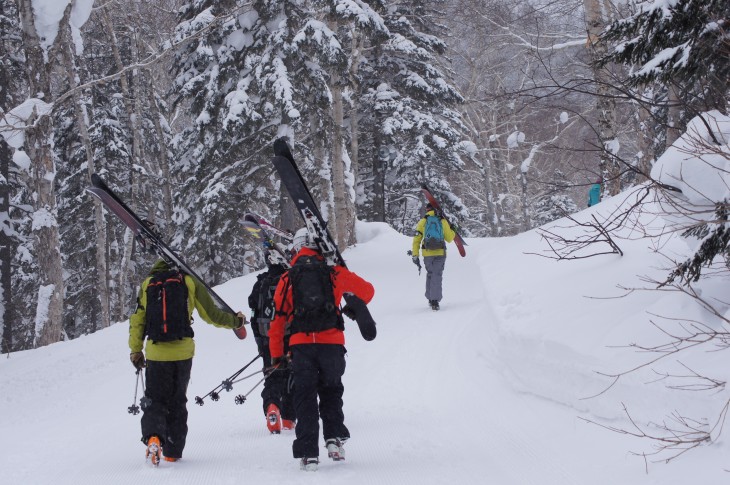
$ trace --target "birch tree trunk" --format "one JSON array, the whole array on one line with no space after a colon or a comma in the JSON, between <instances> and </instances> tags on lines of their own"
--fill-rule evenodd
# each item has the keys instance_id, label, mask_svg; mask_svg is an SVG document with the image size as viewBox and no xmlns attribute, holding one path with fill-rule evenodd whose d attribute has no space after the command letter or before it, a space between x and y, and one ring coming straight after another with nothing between
<instances>
[{"instance_id":1,"label":"birch tree trunk","mask_svg":"<svg viewBox=\"0 0 730 485\"><path fill-rule=\"evenodd\" d=\"M681 133L680 127L681 125L681 109L680 98L677 92L677 88L670 84L668 88L668 115L666 131L666 148L670 147L679 137Z\"/></svg>"},{"instance_id":2,"label":"birch tree trunk","mask_svg":"<svg viewBox=\"0 0 730 485\"><path fill-rule=\"evenodd\" d=\"M158 181L163 194L163 207L165 222L166 221L164 235L168 241L172 235L172 216L173 212L172 191L171 187L173 182L171 178L167 149L167 144L165 134L160 121L162 115L159 109L154 90L151 85L148 91L149 99L149 105L152 112L151 117L153 120L157 137L160 144L160 157L159 162L162 175L162 179Z\"/></svg>"},{"instance_id":3,"label":"birch tree trunk","mask_svg":"<svg viewBox=\"0 0 730 485\"><path fill-rule=\"evenodd\" d=\"M352 243L354 232L354 215L353 206L346 178L346 168L343 154L344 142L342 125L344 121L342 93L342 88L339 84L339 76L332 75L333 84L331 90L333 97L333 104L332 108L333 120L332 165L332 171L336 233L337 246L343 250Z\"/></svg>"},{"instance_id":4,"label":"birch tree trunk","mask_svg":"<svg viewBox=\"0 0 730 485\"><path fill-rule=\"evenodd\" d=\"M82 106L79 93L75 91L77 86L77 74L74 61L73 46L71 38L70 26L66 26L62 32L65 33L62 47L65 71L69 88L74 91L72 100L76 124L79 130L79 135L86 154L87 170L90 179L96 171L94 157L94 150L89 136L85 113ZM96 197L92 197L94 206L94 227L96 243L95 254L95 259L97 282L97 291L100 307L100 328L107 328L110 324L110 315L108 278L106 258L106 247L107 241L106 228L101 203Z\"/></svg>"},{"instance_id":5,"label":"birch tree trunk","mask_svg":"<svg viewBox=\"0 0 730 485\"><path fill-rule=\"evenodd\" d=\"M597 99L596 103L597 131L601 149L599 163L599 169L603 179L602 192L602 197L609 197L617 194L621 191L620 166L617 157L617 143L615 115L616 109L615 102L610 95L610 86L612 81L606 68L593 67L593 74L596 87ZM585 15L589 43L592 48L593 59L603 58L607 54L608 48L607 43L596 41L605 27L606 19L599 0L584 0Z\"/></svg>"},{"instance_id":6,"label":"birch tree trunk","mask_svg":"<svg viewBox=\"0 0 730 485\"><path fill-rule=\"evenodd\" d=\"M31 170L31 183L34 191L33 204L34 211L32 229L39 269L39 284L35 323L34 346L43 346L60 341L62 334L62 327L64 288L59 232L57 221L57 203L54 183L56 174L55 157L53 151L53 118L49 115L40 116L35 109L28 122L29 126L25 134L25 149L32 163ZM50 103L52 94L50 80L51 63L46 61L36 28L31 0L17 0L23 34L23 43L25 47L26 65L31 96L41 98ZM61 24L62 29L68 22L71 5L67 6ZM57 39L51 50L59 43Z\"/></svg>"},{"instance_id":7,"label":"birch tree trunk","mask_svg":"<svg viewBox=\"0 0 730 485\"><path fill-rule=\"evenodd\" d=\"M132 158L129 170L129 193L130 206L134 211L138 196L138 185L135 168L141 166L141 137L139 131L138 117L135 112L137 91L133 97L126 74L119 77L123 98L123 102L132 131ZM129 313L130 296L134 290L130 285L131 264L133 244L134 240L129 229L125 229L122 247L122 264L118 274L117 289L118 307L115 314L119 319ZM120 71L124 68L117 38L107 10L102 8L102 18L110 40L115 63L116 70ZM137 59L136 33L130 41L131 55L132 59ZM139 70L135 68L132 72L133 81L139 76ZM130 104L130 100L134 100L134 106Z\"/></svg>"}]
</instances>

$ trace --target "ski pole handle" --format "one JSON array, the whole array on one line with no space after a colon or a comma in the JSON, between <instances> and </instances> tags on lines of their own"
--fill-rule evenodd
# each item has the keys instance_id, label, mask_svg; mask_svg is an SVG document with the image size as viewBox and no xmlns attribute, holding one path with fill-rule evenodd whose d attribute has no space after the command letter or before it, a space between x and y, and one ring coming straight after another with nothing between
<instances>
[{"instance_id":1,"label":"ski pole handle","mask_svg":"<svg viewBox=\"0 0 730 485\"><path fill-rule=\"evenodd\" d=\"M413 263L418 267L419 275L420 277L422 266L421 268L420 259L419 260L418 256L413 256L412 250L408 250L407 253L407 255L411 256L412 258Z\"/></svg>"}]
</instances>

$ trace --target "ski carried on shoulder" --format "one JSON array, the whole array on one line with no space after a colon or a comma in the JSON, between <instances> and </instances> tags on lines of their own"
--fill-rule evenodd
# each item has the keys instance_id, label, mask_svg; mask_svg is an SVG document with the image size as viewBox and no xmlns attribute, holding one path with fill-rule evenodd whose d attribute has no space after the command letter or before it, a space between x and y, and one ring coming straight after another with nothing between
<instances>
[{"instance_id":1,"label":"ski carried on shoulder","mask_svg":"<svg viewBox=\"0 0 730 485\"><path fill-rule=\"evenodd\" d=\"M244 215L244 219L249 220L255 222L269 233L275 236L277 236L287 241L291 242L294 236L289 232L279 228L275 226L265 218L257 214L253 213L248 213Z\"/></svg>"},{"instance_id":2,"label":"ski carried on shoulder","mask_svg":"<svg viewBox=\"0 0 730 485\"><path fill-rule=\"evenodd\" d=\"M304 179L295 162L289 147L284 138L279 138L274 143L274 156L272 163L276 169L284 186L290 195L297 209L304 221L306 227L329 266L339 265L347 267L335 243ZM369 341L374 339L376 335L376 324L365 303L359 298L352 294L345 294L344 298L350 310L344 314L351 314L356 322L364 339Z\"/></svg>"},{"instance_id":3,"label":"ski carried on shoulder","mask_svg":"<svg viewBox=\"0 0 730 485\"><path fill-rule=\"evenodd\" d=\"M219 309L233 314L237 313L218 295L211 289L193 269L162 240L158 234L154 231L111 190L97 174L93 174L91 178L92 185L85 190L96 197L132 231L136 240L145 248L149 247L171 266L175 266L185 273L193 277L208 291L214 302ZM240 339L244 339L246 335L245 328L241 327L240 331L233 331ZM249 323L244 320L244 324Z\"/></svg>"},{"instance_id":4,"label":"ski carried on shoulder","mask_svg":"<svg viewBox=\"0 0 730 485\"><path fill-rule=\"evenodd\" d=\"M275 156L271 161L279 174L283 184L289 193L308 230L328 264L333 265L338 264L347 267L341 255L313 198L305 181L294 160L291 152L284 138L279 138L274 143Z\"/></svg>"},{"instance_id":5,"label":"ski carried on shoulder","mask_svg":"<svg viewBox=\"0 0 730 485\"><path fill-rule=\"evenodd\" d=\"M445 219L454 231L456 235L455 234L454 242L460 255L465 258L466 253L464 248L467 244L454 226L454 225L447 217L444 213L439 203L434 197L432 192L426 184L422 184L422 192L429 203L433 206L435 211L441 218Z\"/></svg>"},{"instance_id":6,"label":"ski carried on shoulder","mask_svg":"<svg viewBox=\"0 0 730 485\"><path fill-rule=\"evenodd\" d=\"M247 233L262 247L267 249L277 263L282 264L289 267L291 258L289 253L283 245L276 242L268 232L273 226L268 223L264 219L253 213L247 213L240 221ZM289 234L283 231L276 230L282 233Z\"/></svg>"}]
</instances>

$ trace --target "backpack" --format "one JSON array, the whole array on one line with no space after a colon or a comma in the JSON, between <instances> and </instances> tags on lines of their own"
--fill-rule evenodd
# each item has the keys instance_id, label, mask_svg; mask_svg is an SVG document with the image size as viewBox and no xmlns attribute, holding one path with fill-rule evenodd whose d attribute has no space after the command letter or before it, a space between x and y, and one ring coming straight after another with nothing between
<instances>
[{"instance_id":1,"label":"backpack","mask_svg":"<svg viewBox=\"0 0 730 485\"><path fill-rule=\"evenodd\" d=\"M188 312L188 289L185 283L185 275L177 270L166 271L153 273L150 278L146 291L147 302L145 320L145 334L152 342L167 342L181 339L187 337L193 337L190 316Z\"/></svg>"},{"instance_id":2,"label":"backpack","mask_svg":"<svg viewBox=\"0 0 730 485\"><path fill-rule=\"evenodd\" d=\"M445 249L445 243L442 223L440 218L434 215L430 215L426 217L425 231L422 245L423 248L429 250Z\"/></svg>"},{"instance_id":3,"label":"backpack","mask_svg":"<svg viewBox=\"0 0 730 485\"><path fill-rule=\"evenodd\" d=\"M267 337L271 322L275 315L274 294L282 274L281 271L275 274L267 273L261 278L255 312L260 337Z\"/></svg>"},{"instance_id":4,"label":"backpack","mask_svg":"<svg viewBox=\"0 0 730 485\"><path fill-rule=\"evenodd\" d=\"M311 333L336 328L344 331L344 322L335 302L334 289L332 279L333 269L317 257L311 256L300 256L288 273L289 283L291 287L293 308L290 328L292 334L300 332Z\"/></svg>"}]
</instances>

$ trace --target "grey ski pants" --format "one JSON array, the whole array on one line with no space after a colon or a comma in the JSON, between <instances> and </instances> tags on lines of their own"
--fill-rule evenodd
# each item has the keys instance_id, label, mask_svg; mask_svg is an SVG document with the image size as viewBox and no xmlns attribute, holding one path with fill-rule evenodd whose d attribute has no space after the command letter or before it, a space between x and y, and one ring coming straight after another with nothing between
<instances>
[{"instance_id":1,"label":"grey ski pants","mask_svg":"<svg viewBox=\"0 0 730 485\"><path fill-rule=\"evenodd\" d=\"M435 300L440 302L442 298L442 288L443 272L445 267L446 255L441 256L424 256L424 264L427 272L425 297L430 301Z\"/></svg>"}]
</instances>

